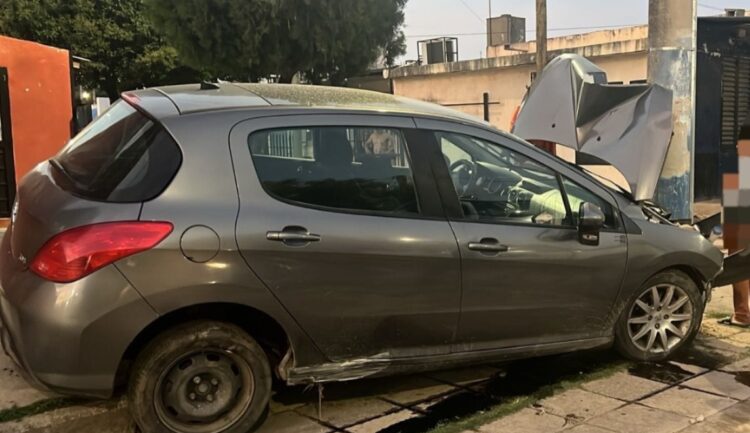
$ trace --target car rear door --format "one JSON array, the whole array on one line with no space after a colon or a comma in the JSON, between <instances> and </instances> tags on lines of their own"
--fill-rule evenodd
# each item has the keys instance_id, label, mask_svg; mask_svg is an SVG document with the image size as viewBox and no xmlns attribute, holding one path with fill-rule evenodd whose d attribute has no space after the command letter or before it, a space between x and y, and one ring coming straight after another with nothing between
<instances>
[{"instance_id":1,"label":"car rear door","mask_svg":"<svg viewBox=\"0 0 750 433\"><path fill-rule=\"evenodd\" d=\"M415 130L412 118L358 115L296 115L247 120L234 127L230 139L240 201L236 232L239 249L248 264L322 350L332 361L372 356L391 358L449 352L457 325L460 300L459 256L455 238L443 213L425 155L425 135Z\"/></svg>"},{"instance_id":2,"label":"car rear door","mask_svg":"<svg viewBox=\"0 0 750 433\"><path fill-rule=\"evenodd\" d=\"M435 131L435 145L444 154L434 161L436 177L448 180L438 181L462 255L462 311L454 352L563 342L601 337L609 320L611 309L620 289L627 255L627 238L617 221L616 207L591 191L596 186L577 176L573 170L553 170L554 162L527 145L477 128L430 120L417 120L418 127ZM603 229L598 246L583 245L578 240L576 226L577 214L570 215L569 205L576 209L584 200L605 207L610 227ZM470 188L461 188L460 172L452 176L448 168L464 165L456 161L476 157L476 177L467 181L472 184ZM596 188L597 193L607 194L602 188ZM463 193L459 202L457 190Z\"/></svg>"}]
</instances>

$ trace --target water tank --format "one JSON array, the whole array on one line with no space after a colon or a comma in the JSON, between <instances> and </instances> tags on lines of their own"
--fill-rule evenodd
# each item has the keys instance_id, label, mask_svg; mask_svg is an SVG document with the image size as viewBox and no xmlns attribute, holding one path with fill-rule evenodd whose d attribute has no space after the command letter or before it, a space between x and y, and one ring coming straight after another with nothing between
<instances>
[{"instance_id":1,"label":"water tank","mask_svg":"<svg viewBox=\"0 0 750 433\"><path fill-rule=\"evenodd\" d=\"M492 17L487 20L487 46L504 46L518 43L522 43L526 41L526 37L525 18L512 16L507 13L498 17Z\"/></svg>"},{"instance_id":2,"label":"water tank","mask_svg":"<svg viewBox=\"0 0 750 433\"><path fill-rule=\"evenodd\" d=\"M420 41L418 43L418 50L419 62L422 64L430 64L452 62L458 61L458 43L457 38L452 38L445 37Z\"/></svg>"}]
</instances>

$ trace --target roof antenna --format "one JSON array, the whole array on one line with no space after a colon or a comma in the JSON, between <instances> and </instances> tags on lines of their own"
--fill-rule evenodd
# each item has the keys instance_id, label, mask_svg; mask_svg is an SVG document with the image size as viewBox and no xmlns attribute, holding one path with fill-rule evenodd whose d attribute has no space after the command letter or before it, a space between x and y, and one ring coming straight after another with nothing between
<instances>
[{"instance_id":1,"label":"roof antenna","mask_svg":"<svg viewBox=\"0 0 750 433\"><path fill-rule=\"evenodd\" d=\"M203 80L205 81L201 81L200 86L200 90L216 90L220 89L220 85L218 83L214 83L207 81Z\"/></svg>"}]
</instances>

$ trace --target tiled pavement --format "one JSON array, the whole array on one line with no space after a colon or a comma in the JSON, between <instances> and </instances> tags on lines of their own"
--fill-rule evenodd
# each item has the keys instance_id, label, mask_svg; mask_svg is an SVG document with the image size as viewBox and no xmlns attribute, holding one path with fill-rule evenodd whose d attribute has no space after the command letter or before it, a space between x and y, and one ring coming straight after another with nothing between
<instances>
[{"instance_id":1,"label":"tiled pavement","mask_svg":"<svg viewBox=\"0 0 750 433\"><path fill-rule=\"evenodd\" d=\"M317 407L317 389L280 387L273 398L266 421L259 432L419 433L485 412L523 395L547 395L507 416L464 425L471 431L485 433L514 432L628 433L633 432L664 433L750 432L750 332L717 326L714 319L706 319L702 333L692 348L679 356L675 362L659 365L648 364L632 365L610 376L563 387L557 386L562 379L581 377L603 365L617 365L620 359L610 353L582 353L506 364L488 365L434 373L333 384L323 387L323 406ZM133 431L123 402L107 402L72 406L0 424L1 433L31 432L124 433ZM0 411L14 405L25 406L52 397L30 389L12 370L6 359L0 358ZM712 306L724 311L725 306Z\"/></svg>"}]
</instances>

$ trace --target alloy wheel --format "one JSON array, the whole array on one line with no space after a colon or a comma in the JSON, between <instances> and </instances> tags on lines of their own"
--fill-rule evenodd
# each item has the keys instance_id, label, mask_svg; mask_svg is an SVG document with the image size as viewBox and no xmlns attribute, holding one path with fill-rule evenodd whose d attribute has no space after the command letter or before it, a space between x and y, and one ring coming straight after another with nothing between
<instances>
[{"instance_id":1,"label":"alloy wheel","mask_svg":"<svg viewBox=\"0 0 750 433\"><path fill-rule=\"evenodd\" d=\"M692 302L686 292L676 285L667 283L653 286L643 292L633 305L629 314L627 324L629 336L632 342L639 350L649 353L662 353L669 352L688 336L693 320L693 307Z\"/></svg>"},{"instance_id":2,"label":"alloy wheel","mask_svg":"<svg viewBox=\"0 0 750 433\"><path fill-rule=\"evenodd\" d=\"M254 391L254 381L251 368L245 360L231 352L217 349L190 353L183 356L173 363L162 373L157 386L154 399L156 412L162 423L170 429L176 432L202 433L219 432L231 427L245 412L250 405Z\"/></svg>"}]
</instances>

